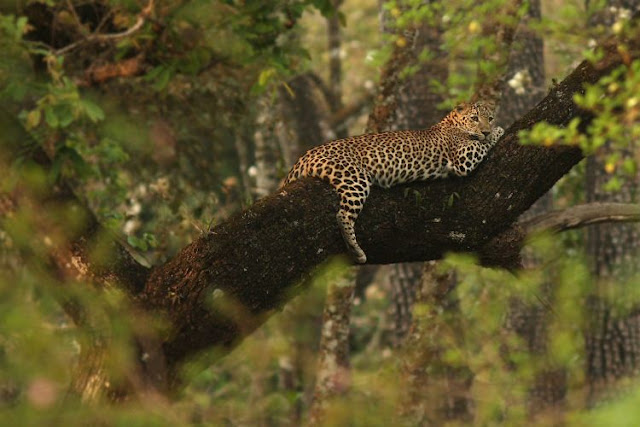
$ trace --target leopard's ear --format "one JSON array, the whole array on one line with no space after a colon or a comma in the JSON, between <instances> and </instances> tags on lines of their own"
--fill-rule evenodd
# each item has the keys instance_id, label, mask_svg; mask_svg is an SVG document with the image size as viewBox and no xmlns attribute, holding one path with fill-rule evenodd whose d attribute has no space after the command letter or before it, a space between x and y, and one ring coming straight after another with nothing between
<instances>
[{"instance_id":1,"label":"leopard's ear","mask_svg":"<svg viewBox=\"0 0 640 427\"><path fill-rule=\"evenodd\" d=\"M462 113L468 106L468 104L466 103L460 103L455 107L455 111L459 112L457 113Z\"/></svg>"}]
</instances>

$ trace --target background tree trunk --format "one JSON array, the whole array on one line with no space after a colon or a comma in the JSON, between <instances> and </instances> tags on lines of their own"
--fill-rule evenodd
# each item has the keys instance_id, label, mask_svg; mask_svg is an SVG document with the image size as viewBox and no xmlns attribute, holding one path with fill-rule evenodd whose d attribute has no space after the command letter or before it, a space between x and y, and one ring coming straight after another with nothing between
<instances>
[{"instance_id":1,"label":"background tree trunk","mask_svg":"<svg viewBox=\"0 0 640 427\"><path fill-rule=\"evenodd\" d=\"M410 313L398 319L408 323L397 322L400 330L408 331L411 324L411 334L404 350L404 370L409 383L408 398L404 410L411 413L418 420L425 421L425 407L430 407L430 413L440 414L434 419L441 420L471 420L473 403L468 397L471 384L468 371L455 368L442 360L443 350L435 342L444 337L443 324L454 327L450 320L459 315L456 301L444 295L435 298L432 290L441 288L451 291L456 287L456 275L454 271L444 274L438 271L437 263L427 262L421 270L411 270L411 279L407 280L400 263L390 267L395 270L390 276L394 289L402 289L394 297L394 306L398 307L402 301L410 305L394 309L398 313ZM491 102L500 99L501 105L496 115L496 125L506 128L543 98L544 64L542 56L542 41L534 36L527 26L528 20L520 22L515 36L506 36L508 48L508 38L514 38L508 61L508 68L496 82L481 80L477 96L478 100ZM436 75L441 85L446 86L447 70L446 55L438 48L442 44L440 30L436 27L421 29L420 34L426 33L429 41L428 48L436 54L429 75ZM417 97L422 96L435 103L444 102L444 95L433 92L428 84L429 78L426 74L413 85L408 83L409 93ZM516 72L531 74L536 76L535 82L529 80L525 93L517 92L505 84L503 89L498 86ZM442 117L426 114L424 103L411 102L413 114L398 114L398 120L412 116L417 123L427 117L437 122ZM412 324L410 314L415 299L403 297L407 295L415 295L417 289L421 289L416 303L430 308L430 314ZM540 19L540 3L535 1L529 5L529 19ZM432 390L439 380L450 386L447 390ZM502 96L491 95L497 90L502 91ZM463 336L465 330L459 329L458 333ZM481 97L489 96L490 100ZM432 343L420 342L428 340Z\"/></svg>"},{"instance_id":2,"label":"background tree trunk","mask_svg":"<svg viewBox=\"0 0 640 427\"><path fill-rule=\"evenodd\" d=\"M342 70L341 49L342 51L341 38L340 7L344 0L331 0L335 11L327 20L327 24L329 59L329 91L330 95L329 100L330 109L331 113L335 113L343 108L342 87ZM335 138L343 138L348 135L348 131L343 123L334 129L335 133Z\"/></svg>"},{"instance_id":3,"label":"background tree trunk","mask_svg":"<svg viewBox=\"0 0 640 427\"><path fill-rule=\"evenodd\" d=\"M595 294L591 296L587 308L587 329L585 335L586 359L586 372L589 390L588 404L594 405L599 398L611 391L607 386L614 381L637 374L640 364L640 307L636 304L628 304L623 308L611 306L604 295L611 292L622 292L632 275L639 272L640 227L635 224L602 224L589 227L586 233L586 251L592 267L592 273L597 279ZM622 177L622 185L618 191L609 191L605 189L607 183L617 172L610 174L605 171L607 157L613 152L608 143L587 160L585 176L586 202L619 202L638 203L637 193L640 188L640 176ZM637 0L623 1L609 0L607 8L603 9L602 13L592 18L590 25L612 25L618 18L618 7L636 11L640 4ZM638 142L631 137L627 155L638 151ZM616 280L612 280L615 274Z\"/></svg>"},{"instance_id":4,"label":"background tree trunk","mask_svg":"<svg viewBox=\"0 0 640 427\"><path fill-rule=\"evenodd\" d=\"M278 183L276 166L278 157L278 149L275 131L275 120L274 113L266 99L262 99L258 104L258 111L256 117L256 124L254 133L256 173L255 176L255 198L261 198L272 193L277 187Z\"/></svg>"},{"instance_id":5,"label":"background tree trunk","mask_svg":"<svg viewBox=\"0 0 640 427\"><path fill-rule=\"evenodd\" d=\"M311 425L319 425L324 423L325 413L330 400L348 391L351 379L349 338L351 311L356 286L354 267L347 267L345 271L333 282L327 287L327 295L324 307L318 357L318 366L312 401L309 413L309 421ZM340 54L341 46L339 11L342 0L334 0L335 13L327 19L329 60L329 83L328 98L330 110L333 114L342 108L342 67ZM347 137L347 130L344 126L334 129L337 137Z\"/></svg>"},{"instance_id":6,"label":"background tree trunk","mask_svg":"<svg viewBox=\"0 0 640 427\"><path fill-rule=\"evenodd\" d=\"M445 99L446 93L434 91L432 82L436 82L445 87L448 75L448 67L447 54L442 49L442 28L433 22L442 22L439 17L427 22L412 30L415 34L413 42L410 46L412 59L420 66L415 73L404 78L398 86L397 95L396 118L393 129L425 129L431 127L442 119L447 112L438 107ZM400 263L389 266L390 297L392 301L391 310L395 346L400 344L411 327L413 305L422 279L422 266L415 264L404 264ZM428 50L432 55L429 61L422 62L418 59L422 50Z\"/></svg>"},{"instance_id":7,"label":"background tree trunk","mask_svg":"<svg viewBox=\"0 0 640 427\"><path fill-rule=\"evenodd\" d=\"M293 78L288 82L291 92L283 87L279 91L280 108L282 121L281 133L279 135L280 147L286 171L309 149L330 140L335 139L335 134L330 120L331 114L329 103L330 91L316 74L306 73Z\"/></svg>"},{"instance_id":8,"label":"background tree trunk","mask_svg":"<svg viewBox=\"0 0 640 427\"><path fill-rule=\"evenodd\" d=\"M346 268L335 281L329 284L323 315L321 335L318 356L318 366L312 404L309 415L309 424L314 425L319 425L323 423L327 406L332 399L349 389L351 380L349 343L351 310L353 302L355 286L355 268Z\"/></svg>"},{"instance_id":9,"label":"background tree trunk","mask_svg":"<svg viewBox=\"0 0 640 427\"><path fill-rule=\"evenodd\" d=\"M545 95L545 69L543 40L530 28L530 24L541 18L541 6L539 0L529 1L528 13L518 28L510 55L508 71L496 120L499 125L507 129L520 116L535 106ZM542 357L546 351L547 338L546 333L550 304L535 303L526 303L519 299L511 302L507 326L524 338L529 351ZM529 410L532 415L537 414L546 407L557 405L563 401L566 391L566 373L561 369L542 368L537 375L533 387L529 392ZM532 205L530 209L521 216L522 221L552 210L553 202L552 191L549 191ZM526 251L522 259L524 268L535 268L539 262ZM548 302L552 295L552 286L546 286L539 298Z\"/></svg>"},{"instance_id":10,"label":"background tree trunk","mask_svg":"<svg viewBox=\"0 0 640 427\"><path fill-rule=\"evenodd\" d=\"M629 376L636 375L640 366L640 311L637 303L623 308L612 306L603 295L612 291L608 288L630 286L629 279L639 272L640 227L635 224L602 224L592 226L587 229L586 249L592 268L592 272L598 281L596 292L590 299L587 315L589 320L585 340L587 356L587 376L589 387L591 405L595 402L610 382ZM621 190L615 191L608 191L603 188L612 176L605 172L605 159L610 150L606 148L587 160L586 176L587 200L591 202L618 202L637 203L638 176L624 179ZM625 292L617 288L615 292Z\"/></svg>"}]
</instances>

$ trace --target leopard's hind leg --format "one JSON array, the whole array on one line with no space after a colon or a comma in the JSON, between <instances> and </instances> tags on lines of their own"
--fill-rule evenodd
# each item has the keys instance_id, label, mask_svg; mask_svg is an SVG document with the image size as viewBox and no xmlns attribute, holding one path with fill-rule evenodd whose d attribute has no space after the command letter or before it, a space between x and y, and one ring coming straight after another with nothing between
<instances>
[{"instance_id":1,"label":"leopard's hind leg","mask_svg":"<svg viewBox=\"0 0 640 427\"><path fill-rule=\"evenodd\" d=\"M354 255L355 259L358 263L365 263L367 258L364 252L357 242L355 231L355 222L359 215L369 194L371 185L371 180L366 173L358 171L352 166L345 169L341 178L333 178L332 183L340 197L340 208L336 216L343 238L350 252Z\"/></svg>"}]
</instances>

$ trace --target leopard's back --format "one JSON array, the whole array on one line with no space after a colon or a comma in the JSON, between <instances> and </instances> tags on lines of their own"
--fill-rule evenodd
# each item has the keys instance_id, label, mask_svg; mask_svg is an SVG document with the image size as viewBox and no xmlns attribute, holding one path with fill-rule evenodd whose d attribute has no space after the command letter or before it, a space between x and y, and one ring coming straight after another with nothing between
<instances>
[{"instance_id":1,"label":"leopard's back","mask_svg":"<svg viewBox=\"0 0 640 427\"><path fill-rule=\"evenodd\" d=\"M372 184L387 188L400 183L440 177L446 175L447 154L446 138L438 136L443 131L435 127L427 130L405 130L355 136L329 142L309 150L296 164L285 179L285 184L306 176L325 179L335 186L342 180L352 179L354 174L366 176Z\"/></svg>"}]
</instances>

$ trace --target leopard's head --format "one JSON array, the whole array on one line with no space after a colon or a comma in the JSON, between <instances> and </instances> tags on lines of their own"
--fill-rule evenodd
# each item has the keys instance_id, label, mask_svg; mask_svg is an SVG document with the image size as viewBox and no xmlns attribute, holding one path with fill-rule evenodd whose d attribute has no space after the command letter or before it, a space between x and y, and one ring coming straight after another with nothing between
<instances>
[{"instance_id":1,"label":"leopard's head","mask_svg":"<svg viewBox=\"0 0 640 427\"><path fill-rule=\"evenodd\" d=\"M489 136L492 130L492 124L494 117L492 108L486 104L482 103L462 103L455 107L448 115L445 120L448 124L464 131L470 135L473 139L482 140Z\"/></svg>"}]
</instances>

